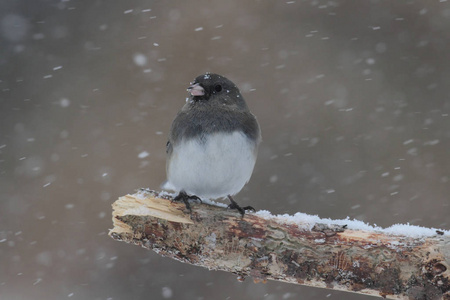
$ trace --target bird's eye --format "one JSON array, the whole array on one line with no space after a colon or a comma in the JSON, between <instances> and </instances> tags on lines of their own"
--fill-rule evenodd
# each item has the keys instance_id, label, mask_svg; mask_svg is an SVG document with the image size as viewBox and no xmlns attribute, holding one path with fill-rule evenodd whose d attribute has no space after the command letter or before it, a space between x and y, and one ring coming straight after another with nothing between
<instances>
[{"instance_id":1,"label":"bird's eye","mask_svg":"<svg viewBox=\"0 0 450 300\"><path fill-rule=\"evenodd\" d=\"M222 86L218 84L217 86L216 84L214 88L216 92L220 92L222 90Z\"/></svg>"}]
</instances>

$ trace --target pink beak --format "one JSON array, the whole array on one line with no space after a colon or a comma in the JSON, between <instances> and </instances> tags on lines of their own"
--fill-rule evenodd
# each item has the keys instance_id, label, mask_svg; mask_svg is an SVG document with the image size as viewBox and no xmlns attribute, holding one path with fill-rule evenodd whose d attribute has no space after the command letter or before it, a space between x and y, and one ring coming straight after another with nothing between
<instances>
[{"instance_id":1,"label":"pink beak","mask_svg":"<svg viewBox=\"0 0 450 300\"><path fill-rule=\"evenodd\" d=\"M192 85L187 89L189 93L193 96L202 96L206 93L205 92L204 88L197 83L193 85Z\"/></svg>"}]
</instances>

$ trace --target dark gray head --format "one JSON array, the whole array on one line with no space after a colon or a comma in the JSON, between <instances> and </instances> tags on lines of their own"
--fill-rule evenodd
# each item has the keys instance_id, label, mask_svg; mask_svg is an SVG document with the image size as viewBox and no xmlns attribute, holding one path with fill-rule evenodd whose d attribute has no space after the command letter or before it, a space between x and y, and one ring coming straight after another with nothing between
<instances>
[{"instance_id":1,"label":"dark gray head","mask_svg":"<svg viewBox=\"0 0 450 300\"><path fill-rule=\"evenodd\" d=\"M219 103L219 104L242 109L248 109L244 99L241 94L237 86L231 81L225 77L217 74L207 73L199 76L191 83L191 85L188 89L191 95L191 99L196 103L209 102L209 104Z\"/></svg>"}]
</instances>

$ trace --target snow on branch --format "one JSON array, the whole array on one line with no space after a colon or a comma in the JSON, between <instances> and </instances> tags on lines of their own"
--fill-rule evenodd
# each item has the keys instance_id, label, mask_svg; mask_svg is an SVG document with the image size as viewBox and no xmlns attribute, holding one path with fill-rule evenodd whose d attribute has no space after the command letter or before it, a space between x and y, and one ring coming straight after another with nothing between
<instances>
[{"instance_id":1,"label":"snow on branch","mask_svg":"<svg viewBox=\"0 0 450 300\"><path fill-rule=\"evenodd\" d=\"M450 299L450 231L406 225L395 225L385 229L370 226L360 221L324 219L300 213L293 216L284 215L274 216L266 211L246 214L243 218L238 212L217 205L205 204L192 204L192 213L186 212L183 203L172 202L170 195L147 190L142 190L136 194L123 196L113 204L113 216L114 228L108 233L113 239L135 244L154 251L160 255L213 270L221 270L237 274L240 281L250 276L255 281L275 280L284 282L365 294L394 299Z\"/></svg>"}]
</instances>

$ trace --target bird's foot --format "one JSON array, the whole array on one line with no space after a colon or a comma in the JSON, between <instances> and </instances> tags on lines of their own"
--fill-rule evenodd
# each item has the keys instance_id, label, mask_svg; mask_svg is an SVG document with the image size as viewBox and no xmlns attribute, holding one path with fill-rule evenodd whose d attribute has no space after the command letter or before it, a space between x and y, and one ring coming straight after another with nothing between
<instances>
[{"instance_id":1,"label":"bird's foot","mask_svg":"<svg viewBox=\"0 0 450 300\"><path fill-rule=\"evenodd\" d=\"M257 211L251 206L240 207L234 200L230 195L228 195L228 199L229 199L231 203L228 207L228 209L234 209L238 210L238 212L244 217L246 209L247 210L251 210L255 212Z\"/></svg>"},{"instance_id":2,"label":"bird's foot","mask_svg":"<svg viewBox=\"0 0 450 300\"><path fill-rule=\"evenodd\" d=\"M193 195L189 195L184 191L180 191L179 194L171 201L177 201L182 202L185 204L186 208L189 212L192 212L191 206L189 202L189 200L196 200L201 202L202 204L202 200L197 196Z\"/></svg>"}]
</instances>

